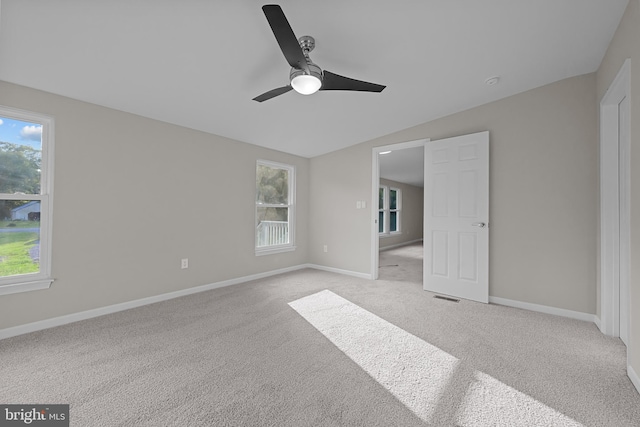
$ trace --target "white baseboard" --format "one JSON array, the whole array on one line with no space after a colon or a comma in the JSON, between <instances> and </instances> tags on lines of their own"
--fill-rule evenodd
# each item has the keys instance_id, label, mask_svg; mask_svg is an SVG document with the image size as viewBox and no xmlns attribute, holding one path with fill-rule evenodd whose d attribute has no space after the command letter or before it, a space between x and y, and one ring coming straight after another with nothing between
<instances>
[{"instance_id":1,"label":"white baseboard","mask_svg":"<svg viewBox=\"0 0 640 427\"><path fill-rule=\"evenodd\" d=\"M153 296L62 316L8 328L0 330L0 339L3 339L67 324L134 308L196 293L243 283L293 271L310 268L369 280L373 279L370 274L351 271L314 264L303 264L295 266L237 278ZM593 322L599 325L600 320L595 315L501 298L497 297L489 297L489 302L496 304L551 314L581 320ZM635 384L638 389L640 382L634 371L629 367L630 371L635 377Z\"/></svg>"},{"instance_id":2,"label":"white baseboard","mask_svg":"<svg viewBox=\"0 0 640 427\"><path fill-rule=\"evenodd\" d=\"M192 294L219 288L243 283L276 275L311 267L308 265L299 265L295 266L256 274L195 287L130 301L71 314L17 326L0 330L0 339L2 339L46 329L113 313Z\"/></svg>"},{"instance_id":3,"label":"white baseboard","mask_svg":"<svg viewBox=\"0 0 640 427\"><path fill-rule=\"evenodd\" d=\"M638 392L640 393L640 378L631 365L627 365L627 373L632 383Z\"/></svg>"},{"instance_id":4,"label":"white baseboard","mask_svg":"<svg viewBox=\"0 0 640 427\"><path fill-rule=\"evenodd\" d=\"M417 239L409 241L391 245L382 247L379 248L379 251L384 251L408 245L424 241L421 237L420 239Z\"/></svg>"},{"instance_id":5,"label":"white baseboard","mask_svg":"<svg viewBox=\"0 0 640 427\"><path fill-rule=\"evenodd\" d=\"M594 316L594 322L600 331L602 332L601 319L595 315Z\"/></svg>"},{"instance_id":6,"label":"white baseboard","mask_svg":"<svg viewBox=\"0 0 640 427\"><path fill-rule=\"evenodd\" d=\"M512 300L496 297L491 297L490 295L489 300L490 303L528 310L570 318L584 321L593 322L598 324L599 320L596 315L564 309L530 303Z\"/></svg>"},{"instance_id":7,"label":"white baseboard","mask_svg":"<svg viewBox=\"0 0 640 427\"><path fill-rule=\"evenodd\" d=\"M370 280L372 279L371 274L355 272L336 268L330 267L314 264L306 264L305 267L310 268L346 275Z\"/></svg>"}]
</instances>

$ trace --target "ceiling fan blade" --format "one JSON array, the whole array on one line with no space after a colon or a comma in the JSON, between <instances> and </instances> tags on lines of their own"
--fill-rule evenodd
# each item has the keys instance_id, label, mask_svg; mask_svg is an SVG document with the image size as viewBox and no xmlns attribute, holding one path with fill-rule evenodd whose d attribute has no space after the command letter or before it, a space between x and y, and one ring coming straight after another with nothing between
<instances>
[{"instance_id":1,"label":"ceiling fan blade","mask_svg":"<svg viewBox=\"0 0 640 427\"><path fill-rule=\"evenodd\" d=\"M264 5L262 9L271 27L275 37L287 61L291 67L309 72L309 67L306 58L294 33L284 13L279 5Z\"/></svg>"},{"instance_id":2,"label":"ceiling fan blade","mask_svg":"<svg viewBox=\"0 0 640 427\"><path fill-rule=\"evenodd\" d=\"M363 81L358 80L346 77L324 70L322 86L319 90L337 90L356 91L377 92L381 92L386 86Z\"/></svg>"},{"instance_id":3,"label":"ceiling fan blade","mask_svg":"<svg viewBox=\"0 0 640 427\"><path fill-rule=\"evenodd\" d=\"M292 87L289 85L282 87L271 90L260 95L252 99L258 102L262 102L283 94L292 90Z\"/></svg>"}]
</instances>

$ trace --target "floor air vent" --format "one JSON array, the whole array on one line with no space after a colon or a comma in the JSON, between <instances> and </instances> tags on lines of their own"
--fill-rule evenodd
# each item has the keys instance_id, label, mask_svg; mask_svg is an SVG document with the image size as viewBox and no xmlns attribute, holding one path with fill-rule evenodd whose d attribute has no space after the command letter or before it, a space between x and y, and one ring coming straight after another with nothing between
<instances>
[{"instance_id":1,"label":"floor air vent","mask_svg":"<svg viewBox=\"0 0 640 427\"><path fill-rule=\"evenodd\" d=\"M434 298L440 299L452 302L454 302L458 303L460 300L458 299L447 297L439 295L435 295Z\"/></svg>"}]
</instances>

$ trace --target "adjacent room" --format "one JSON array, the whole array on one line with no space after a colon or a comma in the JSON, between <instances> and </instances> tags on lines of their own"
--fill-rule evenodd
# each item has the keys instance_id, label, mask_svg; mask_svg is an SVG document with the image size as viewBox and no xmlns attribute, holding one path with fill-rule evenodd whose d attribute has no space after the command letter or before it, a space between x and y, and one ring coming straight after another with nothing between
<instances>
[{"instance_id":1,"label":"adjacent room","mask_svg":"<svg viewBox=\"0 0 640 427\"><path fill-rule=\"evenodd\" d=\"M45 419L78 426L640 426L640 51L640 0L445 1L348 2L164 1L105 2L0 0L0 422L47 425Z\"/></svg>"}]
</instances>

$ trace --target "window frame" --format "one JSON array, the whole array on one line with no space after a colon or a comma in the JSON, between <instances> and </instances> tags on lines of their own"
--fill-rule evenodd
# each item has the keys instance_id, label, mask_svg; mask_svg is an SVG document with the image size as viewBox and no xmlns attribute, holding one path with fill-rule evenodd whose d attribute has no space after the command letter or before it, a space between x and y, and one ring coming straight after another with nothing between
<instances>
[{"instance_id":1,"label":"window frame","mask_svg":"<svg viewBox=\"0 0 640 427\"><path fill-rule=\"evenodd\" d=\"M389 225L388 216L388 209L387 211L388 203L388 196L387 194L388 190L388 186L380 185L379 188L378 195L382 189L382 195L383 205L380 209L380 204L378 199L378 213L379 211L378 217L379 223L378 228L380 228L380 223L382 226L382 231L379 231L379 235L384 236L389 234L388 229L389 231L388 223ZM380 222L380 213L382 213L382 219Z\"/></svg>"},{"instance_id":2,"label":"window frame","mask_svg":"<svg viewBox=\"0 0 640 427\"><path fill-rule=\"evenodd\" d=\"M41 178L39 194L16 194L0 193L0 200L20 200L39 201L41 205L40 228L40 256L39 263L40 271L36 273L30 273L4 277L0 277L0 295L3 295L49 288L54 280L51 276L53 200L53 193L55 129L53 117L38 113L0 105L0 116L8 118L42 125L41 156Z\"/></svg>"},{"instance_id":3,"label":"window frame","mask_svg":"<svg viewBox=\"0 0 640 427\"><path fill-rule=\"evenodd\" d=\"M382 224L384 230L378 233L380 237L388 237L402 234L401 222L402 223L401 217L402 205L402 190L398 188L386 185L379 185L379 191L383 189L383 209L379 208L378 211L383 213L383 219ZM396 191L396 209L390 209L390 195L391 191ZM392 231L390 230L391 220L391 212L396 212L396 230Z\"/></svg>"},{"instance_id":4,"label":"window frame","mask_svg":"<svg viewBox=\"0 0 640 427\"><path fill-rule=\"evenodd\" d=\"M389 204L391 199L391 191L396 191L396 208L392 210L389 205L389 221L391 221L391 213L394 212L396 213L396 230L392 230L389 226L390 234L401 234L402 231L401 226L402 194L401 189L393 187L389 187Z\"/></svg>"},{"instance_id":5,"label":"window frame","mask_svg":"<svg viewBox=\"0 0 640 427\"><path fill-rule=\"evenodd\" d=\"M258 204L257 195L257 185L254 191L254 198L255 204L254 217L254 248L256 256L260 256L288 252L296 250L295 240L296 208L296 166L267 160L257 159L255 167L257 182L257 171L259 166L264 166L277 169L285 169L288 173L288 205L276 204ZM288 228L289 242L286 244L263 246L258 247L258 236L257 232L258 218L258 207L270 207L281 208L286 207L288 210L287 219L288 217Z\"/></svg>"}]
</instances>

